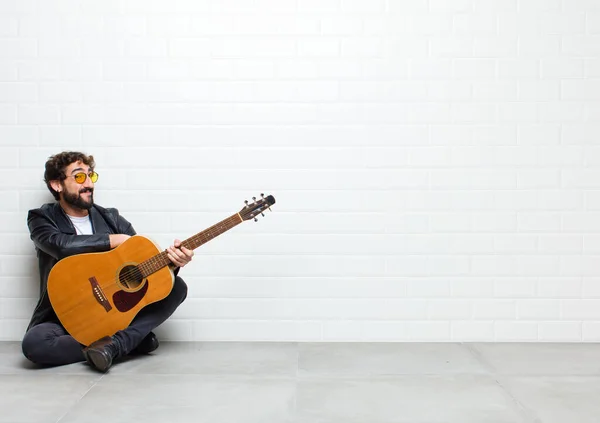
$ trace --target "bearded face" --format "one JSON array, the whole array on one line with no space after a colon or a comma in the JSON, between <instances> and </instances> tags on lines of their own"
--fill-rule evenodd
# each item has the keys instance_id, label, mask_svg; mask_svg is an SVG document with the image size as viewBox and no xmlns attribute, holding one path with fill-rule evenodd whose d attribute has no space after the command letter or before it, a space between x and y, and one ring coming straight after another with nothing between
<instances>
[{"instance_id":1,"label":"bearded face","mask_svg":"<svg viewBox=\"0 0 600 423\"><path fill-rule=\"evenodd\" d=\"M81 186L76 192L71 192L63 184L64 188L63 197L65 201L72 206L76 208L87 210L91 209L93 202L93 192L94 188Z\"/></svg>"},{"instance_id":2,"label":"bearded face","mask_svg":"<svg viewBox=\"0 0 600 423\"><path fill-rule=\"evenodd\" d=\"M94 170L84 163L77 161L67 166L64 170L64 177L59 180L55 180L51 181L52 187L60 196L60 200L63 204L64 208L71 209L70 211L76 215L81 211L84 216L91 209L94 203L93 197L94 187L94 182L98 180L98 175Z\"/></svg>"}]
</instances>

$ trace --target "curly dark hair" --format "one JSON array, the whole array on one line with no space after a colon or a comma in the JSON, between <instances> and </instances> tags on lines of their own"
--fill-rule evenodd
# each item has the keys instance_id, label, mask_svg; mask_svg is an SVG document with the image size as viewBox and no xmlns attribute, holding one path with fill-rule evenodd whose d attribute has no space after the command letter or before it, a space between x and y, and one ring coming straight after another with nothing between
<instances>
[{"instance_id":1,"label":"curly dark hair","mask_svg":"<svg viewBox=\"0 0 600 423\"><path fill-rule=\"evenodd\" d=\"M95 165L94 157L91 155L87 155L81 152L65 151L49 157L45 165L44 180L48 188L56 200L60 200L60 194L52 188L50 181L57 180L63 181L62 180L66 179L65 170L70 164L78 161L82 162L93 169Z\"/></svg>"}]
</instances>

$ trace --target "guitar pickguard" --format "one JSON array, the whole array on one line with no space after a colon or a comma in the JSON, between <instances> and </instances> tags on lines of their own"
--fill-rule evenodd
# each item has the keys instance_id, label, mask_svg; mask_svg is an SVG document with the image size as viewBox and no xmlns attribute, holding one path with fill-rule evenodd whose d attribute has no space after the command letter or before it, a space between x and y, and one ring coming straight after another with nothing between
<instances>
[{"instance_id":1,"label":"guitar pickguard","mask_svg":"<svg viewBox=\"0 0 600 423\"><path fill-rule=\"evenodd\" d=\"M126 312L130 310L136 306L141 300L145 295L148 290L148 281L146 280L143 286L140 290L133 292L129 292L121 290L114 293L113 296L113 302L118 311L122 312Z\"/></svg>"}]
</instances>

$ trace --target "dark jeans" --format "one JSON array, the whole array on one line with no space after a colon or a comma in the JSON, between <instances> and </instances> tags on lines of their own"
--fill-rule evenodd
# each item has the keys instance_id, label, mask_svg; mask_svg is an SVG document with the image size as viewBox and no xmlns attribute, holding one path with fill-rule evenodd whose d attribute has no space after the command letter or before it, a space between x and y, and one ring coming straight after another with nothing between
<instances>
[{"instance_id":1,"label":"dark jeans","mask_svg":"<svg viewBox=\"0 0 600 423\"><path fill-rule=\"evenodd\" d=\"M26 358L37 364L49 366L55 366L69 364L85 360L83 353L83 346L67 333L60 324L52 322L45 322L30 328L26 333L22 342L22 349ZM187 286L181 278L176 276L172 291L165 299L147 306L142 309L127 328L118 332L113 336L119 341L122 356L128 354L154 329L170 317L187 296Z\"/></svg>"}]
</instances>

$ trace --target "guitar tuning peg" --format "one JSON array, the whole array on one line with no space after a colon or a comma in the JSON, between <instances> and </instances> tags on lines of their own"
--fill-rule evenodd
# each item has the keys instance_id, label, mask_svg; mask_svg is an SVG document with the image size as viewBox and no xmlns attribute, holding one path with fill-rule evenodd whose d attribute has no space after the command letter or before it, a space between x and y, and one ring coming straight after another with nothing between
<instances>
[{"instance_id":1,"label":"guitar tuning peg","mask_svg":"<svg viewBox=\"0 0 600 423\"><path fill-rule=\"evenodd\" d=\"M248 206L248 200L245 200L244 202L246 206L247 208Z\"/></svg>"},{"instance_id":2,"label":"guitar tuning peg","mask_svg":"<svg viewBox=\"0 0 600 423\"><path fill-rule=\"evenodd\" d=\"M261 214L264 218L264 213L261 212Z\"/></svg>"},{"instance_id":3,"label":"guitar tuning peg","mask_svg":"<svg viewBox=\"0 0 600 423\"><path fill-rule=\"evenodd\" d=\"M262 193L260 194L263 199L264 199L264 193Z\"/></svg>"},{"instance_id":4,"label":"guitar tuning peg","mask_svg":"<svg viewBox=\"0 0 600 423\"><path fill-rule=\"evenodd\" d=\"M252 197L252 198L254 201L255 203L256 201L256 197Z\"/></svg>"},{"instance_id":5,"label":"guitar tuning peg","mask_svg":"<svg viewBox=\"0 0 600 423\"><path fill-rule=\"evenodd\" d=\"M259 220L255 217L254 220L256 222Z\"/></svg>"}]
</instances>

